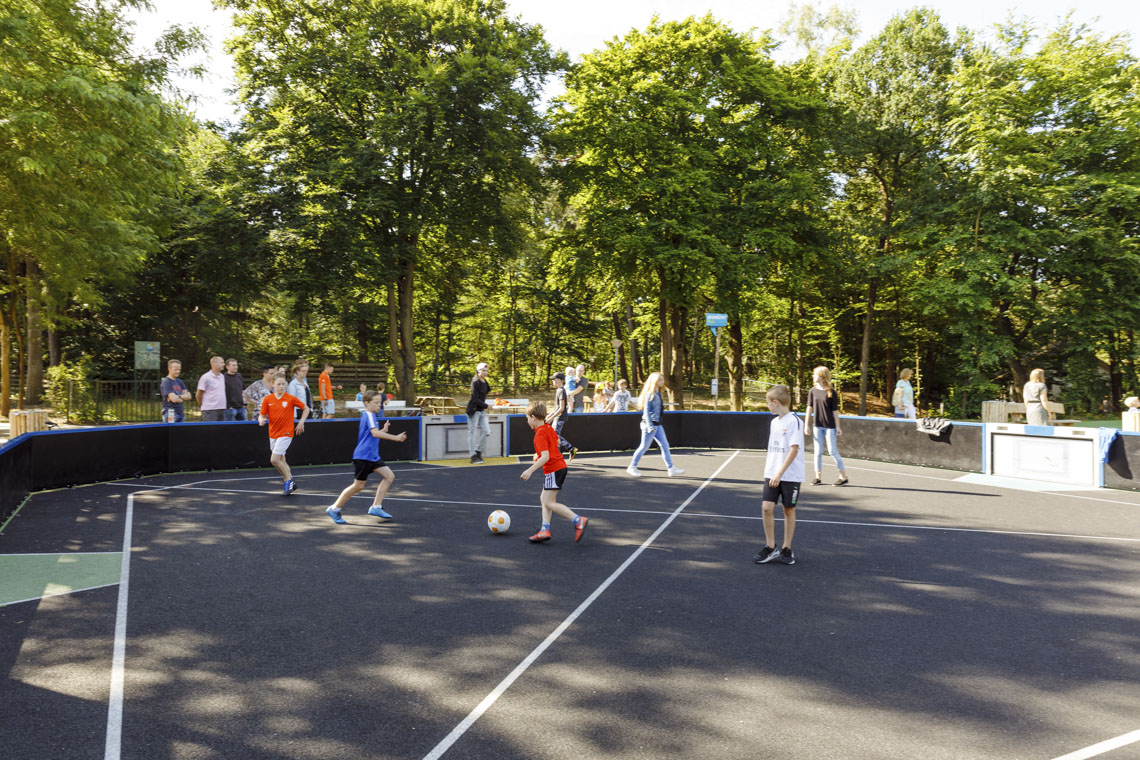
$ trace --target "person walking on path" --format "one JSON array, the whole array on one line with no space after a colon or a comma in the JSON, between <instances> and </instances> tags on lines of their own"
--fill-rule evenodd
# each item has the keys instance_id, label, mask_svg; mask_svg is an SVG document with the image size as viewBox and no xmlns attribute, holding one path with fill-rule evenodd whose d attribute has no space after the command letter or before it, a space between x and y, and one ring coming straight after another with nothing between
<instances>
[{"instance_id":1,"label":"person walking on path","mask_svg":"<svg viewBox=\"0 0 1140 760\"><path fill-rule=\"evenodd\" d=\"M846 485L848 481L842 459L837 448L837 437L842 434L838 409L838 399L831 382L831 375L827 366L817 366L813 372L814 386L809 390L807 411L804 424L805 434L813 436L815 477L811 484L820 485L821 479L824 441L839 472L839 479L832 485L839 486Z\"/></svg>"},{"instance_id":2,"label":"person walking on path","mask_svg":"<svg viewBox=\"0 0 1140 760\"><path fill-rule=\"evenodd\" d=\"M292 380L289 381L287 392L302 402L311 413L314 408L313 403L313 399L307 379L307 375L309 368L309 364L302 359L298 359L294 364L292 370ZM295 416L300 417L300 412L297 412Z\"/></svg>"},{"instance_id":3,"label":"person walking on path","mask_svg":"<svg viewBox=\"0 0 1140 760\"><path fill-rule=\"evenodd\" d=\"M541 543L551 539L551 518L555 513L570 520L575 528L575 542L580 541L587 526L588 518L580 516L568 507L558 502L557 498L564 485L569 468L561 455L557 432L547 423L547 409L540 400L530 404L527 410L527 424L535 431L534 444L535 450L534 463L519 475L525 483L535 471L541 469L544 475L543 489L540 498L542 522L538 531L528 538L531 543Z\"/></svg>"},{"instance_id":4,"label":"person walking on path","mask_svg":"<svg viewBox=\"0 0 1140 760\"><path fill-rule=\"evenodd\" d=\"M291 444L294 434L299 435L304 434L304 424L309 415L309 409L301 400L286 392L287 385L284 375L280 375L275 378L273 392L262 400L259 412L259 425L268 427L272 465L283 476L283 489L286 496L296 490L296 485L285 457L286 452ZM293 409L298 410L301 416L295 427Z\"/></svg>"},{"instance_id":5,"label":"person walking on path","mask_svg":"<svg viewBox=\"0 0 1140 760\"><path fill-rule=\"evenodd\" d=\"M244 379L238 370L240 365L235 358L226 359L225 366L226 371L224 375L226 398L225 420L230 421L247 421L244 396Z\"/></svg>"},{"instance_id":6,"label":"person walking on path","mask_svg":"<svg viewBox=\"0 0 1140 760\"><path fill-rule=\"evenodd\" d=\"M1028 425L1049 426L1055 415L1048 408L1048 392L1043 369L1038 368L1031 371L1029 381L1023 387L1023 397L1026 408L1026 420Z\"/></svg>"},{"instance_id":7,"label":"person walking on path","mask_svg":"<svg viewBox=\"0 0 1140 760\"><path fill-rule=\"evenodd\" d=\"M900 378L897 382L892 397L892 403L894 407L894 417L899 418L916 419L916 410L914 402L914 392L910 379L913 375L913 369L905 368L900 371Z\"/></svg>"},{"instance_id":8,"label":"person walking on path","mask_svg":"<svg viewBox=\"0 0 1140 760\"><path fill-rule=\"evenodd\" d=\"M800 421L790 410L791 396L790 389L784 385L775 385L767 393L768 406L774 416L771 422L764 474L765 478L762 496L762 517L765 545L754 557L754 563L761 564L775 562L791 565L796 561L791 547L795 529L795 509L805 472L803 452L804 434ZM784 540L781 549L776 551L774 509L779 501L783 504L784 522Z\"/></svg>"},{"instance_id":9,"label":"person walking on path","mask_svg":"<svg viewBox=\"0 0 1140 760\"><path fill-rule=\"evenodd\" d=\"M652 372L645 383L639 401L639 405L643 411L640 426L642 433L641 442L625 472L635 477L642 476L637 465L654 440L660 449L670 477L682 474L684 470L674 466L665 432L661 424L663 403L660 391L664 386L664 375L660 372Z\"/></svg>"},{"instance_id":10,"label":"person walking on path","mask_svg":"<svg viewBox=\"0 0 1140 760\"><path fill-rule=\"evenodd\" d=\"M486 363L479 363L476 368L476 373L470 384L470 396L465 409L467 417L468 443L471 463L480 464L484 462L482 458L482 448L486 437L490 435L487 398L490 388L487 378L490 366Z\"/></svg>"},{"instance_id":11,"label":"person walking on path","mask_svg":"<svg viewBox=\"0 0 1140 760\"><path fill-rule=\"evenodd\" d=\"M375 473L381 477L372 505L366 513L386 521L393 518L383 507L383 499L396 478L393 472L385 463L379 453L379 440L383 439L401 442L407 439L407 433L392 434L388 432L390 421L380 427L376 415L380 407L380 394L374 391L366 391L364 395L364 407L361 416L356 447L353 452L354 481L341 492L336 501L324 511L337 525L346 523L341 514L342 507L356 494L363 489L370 474Z\"/></svg>"},{"instance_id":12,"label":"person walking on path","mask_svg":"<svg viewBox=\"0 0 1140 760\"><path fill-rule=\"evenodd\" d=\"M184 402L190 400L191 395L184 382L180 377L182 363L176 359L170 359L168 363L168 375L161 381L162 409L163 421L170 423L180 423L184 421Z\"/></svg>"},{"instance_id":13,"label":"person walking on path","mask_svg":"<svg viewBox=\"0 0 1140 760\"><path fill-rule=\"evenodd\" d=\"M223 377L224 360L219 356L215 356L210 359L210 369L199 378L197 386L196 400L200 408L202 421L225 421L226 399L225 379Z\"/></svg>"}]
</instances>

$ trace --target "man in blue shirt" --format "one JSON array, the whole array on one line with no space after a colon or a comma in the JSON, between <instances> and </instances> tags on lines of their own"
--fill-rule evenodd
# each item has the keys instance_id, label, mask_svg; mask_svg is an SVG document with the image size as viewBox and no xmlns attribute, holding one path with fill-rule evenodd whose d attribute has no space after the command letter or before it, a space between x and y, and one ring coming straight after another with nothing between
<instances>
[{"instance_id":1,"label":"man in blue shirt","mask_svg":"<svg viewBox=\"0 0 1140 760\"><path fill-rule=\"evenodd\" d=\"M369 475L374 472L380 475L382 479L377 489L373 504L368 510L368 514L388 521L393 517L382 508L382 501L394 480L394 474L379 455L379 440L383 439L401 442L407 439L406 432L395 435L388 432L390 421L379 427L376 416L381 407L381 395L375 391L368 391L363 394L364 405L358 430L358 442L353 452L354 482L341 492L335 503L326 508L326 514L337 524L346 524L341 514L341 509L352 497L363 489Z\"/></svg>"},{"instance_id":2,"label":"man in blue shirt","mask_svg":"<svg viewBox=\"0 0 1140 760\"><path fill-rule=\"evenodd\" d=\"M180 378L181 368L181 361L172 358L168 363L168 375L161 380L162 418L164 422L173 423L184 421L184 402L190 399L191 395L184 381Z\"/></svg>"}]
</instances>

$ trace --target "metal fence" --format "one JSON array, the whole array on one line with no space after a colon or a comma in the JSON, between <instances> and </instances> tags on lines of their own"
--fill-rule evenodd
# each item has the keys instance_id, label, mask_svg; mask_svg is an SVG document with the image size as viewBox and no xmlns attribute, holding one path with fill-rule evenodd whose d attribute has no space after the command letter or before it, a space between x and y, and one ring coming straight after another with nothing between
<instances>
[{"instance_id":1,"label":"metal fence","mask_svg":"<svg viewBox=\"0 0 1140 760\"><path fill-rule=\"evenodd\" d=\"M68 405L67 414L69 421L92 422L161 422L161 380L95 380L85 387L79 387L69 382ZM185 419L190 420L200 419L200 411L193 401L185 402Z\"/></svg>"}]
</instances>

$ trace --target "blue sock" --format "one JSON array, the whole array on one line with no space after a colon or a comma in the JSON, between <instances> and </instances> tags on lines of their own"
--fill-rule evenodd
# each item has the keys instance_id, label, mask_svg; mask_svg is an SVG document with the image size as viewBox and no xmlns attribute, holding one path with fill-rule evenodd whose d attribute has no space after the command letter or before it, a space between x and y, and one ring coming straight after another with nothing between
<instances>
[{"instance_id":1,"label":"blue sock","mask_svg":"<svg viewBox=\"0 0 1140 760\"><path fill-rule=\"evenodd\" d=\"M546 530L549 531L552 524L548 523L543 523L542 526L542 530Z\"/></svg>"},{"instance_id":2,"label":"blue sock","mask_svg":"<svg viewBox=\"0 0 1140 760\"><path fill-rule=\"evenodd\" d=\"M580 522L581 520L581 516L575 516L572 520L573 525L577 526Z\"/></svg>"}]
</instances>

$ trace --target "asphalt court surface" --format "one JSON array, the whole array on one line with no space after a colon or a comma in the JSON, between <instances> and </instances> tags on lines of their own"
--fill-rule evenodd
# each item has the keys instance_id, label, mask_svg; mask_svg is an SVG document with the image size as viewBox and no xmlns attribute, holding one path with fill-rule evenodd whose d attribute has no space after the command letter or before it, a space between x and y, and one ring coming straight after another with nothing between
<instances>
[{"instance_id":1,"label":"asphalt court surface","mask_svg":"<svg viewBox=\"0 0 1140 760\"><path fill-rule=\"evenodd\" d=\"M35 495L0 536L0 555L122 552L129 494L133 494L119 757L152 760L214 758L511 758L715 758L783 755L805 760L840 758L1059 758L1140 728L1140 494L1104 490L1038 493L957 481L961 473L849 460L850 486L804 486L798 513L795 566L757 566L750 560L762 541L758 492L763 452L674 451L684 476L669 479L655 451L643 459L641 480L624 474L629 455L583 455L572 465L563 501L592 519L583 542L556 516L552 542L533 546L525 539L538 523L539 476L520 482L521 464L450 469L403 463L385 506L397 519L387 524L365 515L375 481L343 512L349 525L334 525L322 511L351 479L350 467L297 469L298 492L285 498L272 471L167 475ZM30 760L108 756L106 747L119 583L0 607L0 755ZM514 525L504 537L489 534L484 519L495 507L508 510ZM1096 753L1109 760L1140 757L1140 742ZM836 475L827 457L825 483Z\"/></svg>"}]
</instances>

